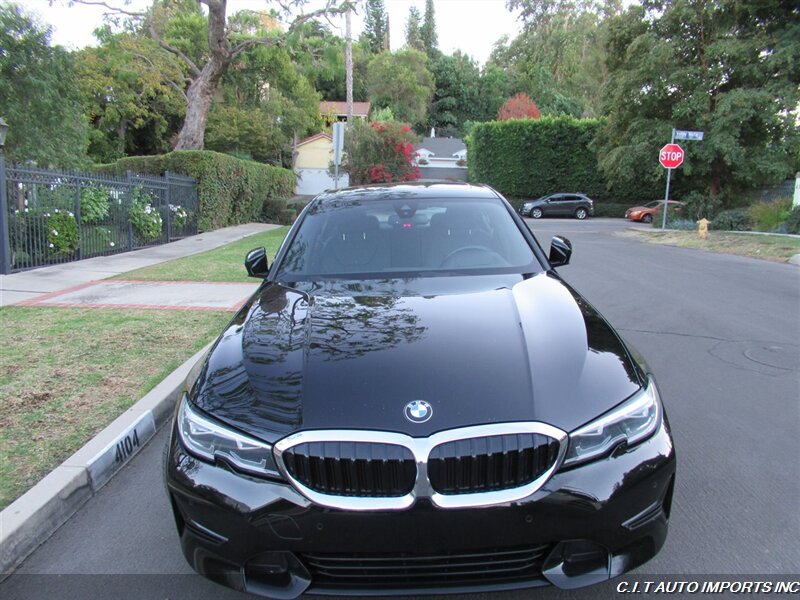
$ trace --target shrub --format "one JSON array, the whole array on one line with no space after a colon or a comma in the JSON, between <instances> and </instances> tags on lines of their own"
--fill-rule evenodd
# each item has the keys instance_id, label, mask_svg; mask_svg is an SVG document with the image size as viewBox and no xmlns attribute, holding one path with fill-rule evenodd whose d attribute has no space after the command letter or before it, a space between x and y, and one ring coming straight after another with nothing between
<instances>
[{"instance_id":1,"label":"shrub","mask_svg":"<svg viewBox=\"0 0 800 600\"><path fill-rule=\"evenodd\" d=\"M750 217L756 230L770 232L775 230L788 219L792 210L792 201L788 198L783 198L769 202L760 202L751 206L749 210Z\"/></svg>"},{"instance_id":2,"label":"shrub","mask_svg":"<svg viewBox=\"0 0 800 600\"><path fill-rule=\"evenodd\" d=\"M786 225L787 233L792 234L800 234L800 206L793 208L790 214L786 221Z\"/></svg>"},{"instance_id":3,"label":"shrub","mask_svg":"<svg viewBox=\"0 0 800 600\"><path fill-rule=\"evenodd\" d=\"M185 228L190 219L190 212L181 206L177 205L169 204L171 225L174 230L181 230Z\"/></svg>"},{"instance_id":4,"label":"shrub","mask_svg":"<svg viewBox=\"0 0 800 600\"><path fill-rule=\"evenodd\" d=\"M47 234L48 246L53 253L60 254L70 255L78 248L79 238L77 222L73 213L66 211L62 211L55 209L49 216L47 220Z\"/></svg>"},{"instance_id":5,"label":"shrub","mask_svg":"<svg viewBox=\"0 0 800 600\"><path fill-rule=\"evenodd\" d=\"M697 228L696 220L691 217L687 218L687 211L683 208L676 206L670 205L668 209L667 218L667 229L679 229L684 230ZM653 216L652 227L657 228L661 228L663 221L663 212L661 206ZM673 227L673 223L677 224Z\"/></svg>"},{"instance_id":6,"label":"shrub","mask_svg":"<svg viewBox=\"0 0 800 600\"><path fill-rule=\"evenodd\" d=\"M357 120L351 127L347 148L347 156L343 168L349 175L351 185L358 185L368 183L386 183L400 181L411 181L420 178L419 170L414 164L415 153L412 145L419 139L411 131L409 126L399 122L374 122L370 125Z\"/></svg>"},{"instance_id":7,"label":"shrub","mask_svg":"<svg viewBox=\"0 0 800 600\"><path fill-rule=\"evenodd\" d=\"M200 150L183 150L155 156L127 157L109 165L97 165L94 171L123 177L127 171L156 175L161 175L166 171L194 177L198 182L199 209L197 217L199 229L211 230L226 226L261 220L266 215L271 220L277 220L289 197L294 193L295 175L291 170L237 158L216 152Z\"/></svg>"},{"instance_id":8,"label":"shrub","mask_svg":"<svg viewBox=\"0 0 800 600\"><path fill-rule=\"evenodd\" d=\"M296 218L297 214L294 208L285 208L281 210L281 211L278 223L285 225L291 225Z\"/></svg>"},{"instance_id":9,"label":"shrub","mask_svg":"<svg viewBox=\"0 0 800 600\"><path fill-rule=\"evenodd\" d=\"M103 220L108 214L110 205L109 190L104 187L93 187L88 187L82 188L80 192L80 202L81 222L84 224L96 224Z\"/></svg>"},{"instance_id":10,"label":"shrub","mask_svg":"<svg viewBox=\"0 0 800 600\"><path fill-rule=\"evenodd\" d=\"M536 198L555 192L583 192L600 203L608 197L605 179L598 170L596 155L590 145L601 122L593 119L579 119L563 117L543 117L537 120L514 120L475 124L467 138L469 180L488 184L507 196L526 198Z\"/></svg>"},{"instance_id":11,"label":"shrub","mask_svg":"<svg viewBox=\"0 0 800 600\"><path fill-rule=\"evenodd\" d=\"M117 250L119 246L125 242L127 238L127 232L120 231L119 227L99 226L88 226L81 229L81 248L83 257L85 257L110 252Z\"/></svg>"},{"instance_id":12,"label":"shrub","mask_svg":"<svg viewBox=\"0 0 800 600\"><path fill-rule=\"evenodd\" d=\"M153 241L161 236L163 221L159 211L152 206L152 200L149 194L143 191L141 187L136 187L132 195L130 214L130 219L134 229L144 243Z\"/></svg>"},{"instance_id":13,"label":"shrub","mask_svg":"<svg viewBox=\"0 0 800 600\"><path fill-rule=\"evenodd\" d=\"M748 209L741 208L722 211L715 216L711 223L710 227L715 230L728 231L749 231L752 227L752 223Z\"/></svg>"},{"instance_id":14,"label":"shrub","mask_svg":"<svg viewBox=\"0 0 800 600\"><path fill-rule=\"evenodd\" d=\"M594 217L613 217L624 218L625 212L628 208L632 208L630 204L626 204L605 202L595 202L594 209Z\"/></svg>"},{"instance_id":15,"label":"shrub","mask_svg":"<svg viewBox=\"0 0 800 600\"><path fill-rule=\"evenodd\" d=\"M683 198L684 206L683 218L698 220L704 218L712 221L721 204L721 198L708 196L697 191L692 191Z\"/></svg>"}]
</instances>

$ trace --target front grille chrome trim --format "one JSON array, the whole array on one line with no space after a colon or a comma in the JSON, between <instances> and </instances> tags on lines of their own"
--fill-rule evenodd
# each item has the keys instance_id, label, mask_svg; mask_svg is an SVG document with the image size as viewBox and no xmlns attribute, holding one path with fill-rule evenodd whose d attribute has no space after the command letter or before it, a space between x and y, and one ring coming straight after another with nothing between
<instances>
[{"instance_id":1,"label":"front grille chrome trim","mask_svg":"<svg viewBox=\"0 0 800 600\"><path fill-rule=\"evenodd\" d=\"M395 432L339 429L333 430L313 430L297 432L277 442L274 446L275 459L281 473L300 493L317 505L351 511L387 511L408 509L420 498L428 498L436 507L448 509L485 507L509 504L527 497L538 491L561 465L567 450L568 433L548 424L536 422L511 422L464 427L439 432L425 438L417 438ZM558 455L552 466L530 483L514 488L483 492L447 495L436 492L431 486L427 472L427 464L430 453L437 446L444 443L470 439L522 433L531 433L544 435L559 441ZM384 497L343 496L322 493L311 489L296 479L288 470L283 459L283 453L294 446L311 442L361 442L398 445L412 451L417 467L416 481L411 492L402 496Z\"/></svg>"}]
</instances>

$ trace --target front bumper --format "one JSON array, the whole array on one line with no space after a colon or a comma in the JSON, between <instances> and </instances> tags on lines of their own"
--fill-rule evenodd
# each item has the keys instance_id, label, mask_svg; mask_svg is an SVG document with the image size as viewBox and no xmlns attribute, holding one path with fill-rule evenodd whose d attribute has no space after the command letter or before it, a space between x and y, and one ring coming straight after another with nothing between
<instances>
[{"instance_id":1,"label":"front bumper","mask_svg":"<svg viewBox=\"0 0 800 600\"><path fill-rule=\"evenodd\" d=\"M399 511L353 512L314 506L289 485L246 476L198 460L186 453L172 434L167 461L167 485L184 554L194 570L228 587L276 598L293 598L302 593L349 595L462 592L516 589L552 584L568 589L610 579L643 564L657 553L666 538L675 472L675 456L667 419L650 439L608 458L556 473L540 490L524 500L493 508L441 509L419 500L411 509Z\"/></svg>"}]
</instances>

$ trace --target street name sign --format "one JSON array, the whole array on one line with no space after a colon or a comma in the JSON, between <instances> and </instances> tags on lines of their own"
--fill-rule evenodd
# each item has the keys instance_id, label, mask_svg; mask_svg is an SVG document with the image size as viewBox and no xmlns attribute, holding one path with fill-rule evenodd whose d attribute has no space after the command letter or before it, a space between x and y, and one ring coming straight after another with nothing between
<instances>
[{"instance_id":1,"label":"street name sign","mask_svg":"<svg viewBox=\"0 0 800 600\"><path fill-rule=\"evenodd\" d=\"M703 140L704 136L704 131L696 131L674 130L674 139L679 140Z\"/></svg>"}]
</instances>

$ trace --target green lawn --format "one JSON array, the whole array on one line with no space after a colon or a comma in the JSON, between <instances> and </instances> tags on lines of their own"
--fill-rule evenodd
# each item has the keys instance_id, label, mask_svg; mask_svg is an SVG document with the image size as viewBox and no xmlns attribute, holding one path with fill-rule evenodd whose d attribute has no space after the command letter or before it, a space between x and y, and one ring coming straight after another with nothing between
<instances>
[{"instance_id":1,"label":"green lawn","mask_svg":"<svg viewBox=\"0 0 800 600\"><path fill-rule=\"evenodd\" d=\"M0 509L5 507L67 458L193 354L217 336L232 316L231 312L4 307L0 309L0 481Z\"/></svg>"},{"instance_id":2,"label":"green lawn","mask_svg":"<svg viewBox=\"0 0 800 600\"><path fill-rule=\"evenodd\" d=\"M231 312L23 307L0 307L0 487L0 509L5 507L67 458L193 354L217 336L232 316ZM207 252L122 274L119 278L164 281L255 281L247 277L243 264L246 253L254 247L265 246L270 258L274 257L288 229L284 227L246 238Z\"/></svg>"},{"instance_id":3,"label":"green lawn","mask_svg":"<svg viewBox=\"0 0 800 600\"><path fill-rule=\"evenodd\" d=\"M250 236L216 249L187 257L166 262L121 274L117 278L132 280L177 281L205 281L250 282L255 281L247 276L243 263L247 252L256 247L265 246L270 261L274 258L288 230L288 226Z\"/></svg>"},{"instance_id":4,"label":"green lawn","mask_svg":"<svg viewBox=\"0 0 800 600\"><path fill-rule=\"evenodd\" d=\"M654 229L650 230L624 231L622 235L648 242L746 256L780 262L786 262L795 254L800 253L800 238L771 235L751 235L747 234L717 231L709 231L707 239L701 239L697 231L681 231L671 230L663 231Z\"/></svg>"}]
</instances>

